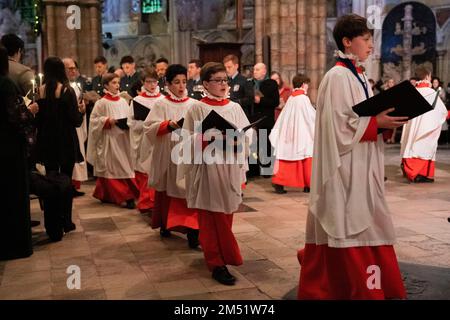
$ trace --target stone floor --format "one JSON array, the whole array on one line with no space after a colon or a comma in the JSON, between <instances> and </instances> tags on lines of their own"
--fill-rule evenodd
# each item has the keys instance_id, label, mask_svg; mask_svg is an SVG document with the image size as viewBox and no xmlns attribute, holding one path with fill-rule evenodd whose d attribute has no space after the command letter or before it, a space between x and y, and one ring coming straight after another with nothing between
<instances>
[{"instance_id":1,"label":"stone floor","mask_svg":"<svg viewBox=\"0 0 450 320\"><path fill-rule=\"evenodd\" d=\"M296 251L303 246L308 202L307 195L298 190L288 189L286 196L273 193L270 180L261 178L250 183L246 191L242 212L236 214L233 228L239 243L245 264L230 269L239 279L234 287L223 286L213 281L204 264L202 252L189 250L183 235L161 240L158 232L148 228L148 218L135 211L102 204L91 197L93 183L82 187L90 195L74 200L74 221L77 226L76 232L70 233L60 243L49 243L42 227L34 228L35 251L31 258L0 263L0 299L286 299L295 298L295 289L298 283L300 267L296 259ZM442 271L441 285L450 282L450 224L446 221L450 214L450 148L444 147L438 151L436 182L432 184L408 184L402 176L399 167L399 145L386 147L386 194L396 228L398 239L396 250L399 260L409 266L408 273L414 273L414 266L430 267L437 282ZM66 283L68 276L66 270L72 264L81 268L81 290L69 290ZM427 289L420 280L413 283L409 290L413 298L422 298L419 293ZM32 215L34 219L43 219L36 200L32 202ZM428 283L428 292L434 287L433 283Z\"/></svg>"}]
</instances>

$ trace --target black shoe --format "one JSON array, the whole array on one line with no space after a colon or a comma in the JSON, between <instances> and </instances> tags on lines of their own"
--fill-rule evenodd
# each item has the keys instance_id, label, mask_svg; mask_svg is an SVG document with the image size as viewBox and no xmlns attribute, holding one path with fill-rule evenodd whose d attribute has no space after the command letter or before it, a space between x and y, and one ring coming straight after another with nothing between
<instances>
[{"instance_id":1,"label":"black shoe","mask_svg":"<svg viewBox=\"0 0 450 320\"><path fill-rule=\"evenodd\" d=\"M434 181L434 179L431 179L427 177L420 175L418 175L414 180L415 183L433 183Z\"/></svg>"},{"instance_id":2,"label":"black shoe","mask_svg":"<svg viewBox=\"0 0 450 320\"><path fill-rule=\"evenodd\" d=\"M384 177L384 182L385 182L389 179L387 177Z\"/></svg>"},{"instance_id":3,"label":"black shoe","mask_svg":"<svg viewBox=\"0 0 450 320\"><path fill-rule=\"evenodd\" d=\"M73 198L80 197L85 195L85 193L77 190L75 189L73 189Z\"/></svg>"},{"instance_id":4,"label":"black shoe","mask_svg":"<svg viewBox=\"0 0 450 320\"><path fill-rule=\"evenodd\" d=\"M309 187L305 187L303 192L306 193L310 193L310 188Z\"/></svg>"},{"instance_id":5,"label":"black shoe","mask_svg":"<svg viewBox=\"0 0 450 320\"><path fill-rule=\"evenodd\" d=\"M76 225L73 223L70 224L64 227L64 232L67 233L71 232L72 231L76 230Z\"/></svg>"},{"instance_id":6,"label":"black shoe","mask_svg":"<svg viewBox=\"0 0 450 320\"><path fill-rule=\"evenodd\" d=\"M135 209L136 207L134 199L130 199L132 200L127 200L126 203L126 208L129 209Z\"/></svg>"},{"instance_id":7,"label":"black shoe","mask_svg":"<svg viewBox=\"0 0 450 320\"><path fill-rule=\"evenodd\" d=\"M164 229L160 229L160 236L164 238L167 238L171 236L171 232L168 230Z\"/></svg>"},{"instance_id":8,"label":"black shoe","mask_svg":"<svg viewBox=\"0 0 450 320\"><path fill-rule=\"evenodd\" d=\"M213 270L212 274L212 278L219 282L220 283L226 285L234 285L236 280L234 276L231 275L225 265L221 267L217 267Z\"/></svg>"},{"instance_id":9,"label":"black shoe","mask_svg":"<svg viewBox=\"0 0 450 320\"><path fill-rule=\"evenodd\" d=\"M273 185L275 189L275 193L279 194L283 194L287 193L287 191L283 189L285 188L281 185L273 184L275 185Z\"/></svg>"},{"instance_id":10,"label":"black shoe","mask_svg":"<svg viewBox=\"0 0 450 320\"><path fill-rule=\"evenodd\" d=\"M40 225L40 221L31 220L31 227L35 227Z\"/></svg>"},{"instance_id":11,"label":"black shoe","mask_svg":"<svg viewBox=\"0 0 450 320\"><path fill-rule=\"evenodd\" d=\"M191 229L187 232L187 236L189 248L194 249L198 247L199 245L199 241L198 239L199 235L199 231L197 230Z\"/></svg>"}]
</instances>

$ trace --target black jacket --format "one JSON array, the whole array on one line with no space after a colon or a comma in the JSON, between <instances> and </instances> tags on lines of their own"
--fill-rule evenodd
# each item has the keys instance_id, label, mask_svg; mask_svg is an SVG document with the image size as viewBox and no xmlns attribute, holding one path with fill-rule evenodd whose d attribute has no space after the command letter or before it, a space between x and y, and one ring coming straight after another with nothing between
<instances>
[{"instance_id":1,"label":"black jacket","mask_svg":"<svg viewBox=\"0 0 450 320\"><path fill-rule=\"evenodd\" d=\"M267 116L265 120L261 122L258 128L272 129L275 123L275 114L274 116L275 109L279 104L279 92L277 82L271 79L266 80L262 81L259 87L259 91L263 94L259 104L255 104L255 118L259 118L263 116Z\"/></svg>"},{"instance_id":2,"label":"black jacket","mask_svg":"<svg viewBox=\"0 0 450 320\"><path fill-rule=\"evenodd\" d=\"M188 95L189 97L197 100L201 100L202 99L203 87L200 80L196 80L190 79L187 81L187 85Z\"/></svg>"},{"instance_id":3,"label":"black jacket","mask_svg":"<svg viewBox=\"0 0 450 320\"><path fill-rule=\"evenodd\" d=\"M38 99L39 111L36 116L37 130L38 130L36 146L36 153L37 161L44 164L61 165L79 162L83 162L84 160L79 148L78 137L76 131L76 127L80 127L83 120L83 116L79 111L75 91L69 86L62 89L61 97L52 102L47 99Z\"/></svg>"},{"instance_id":4,"label":"black jacket","mask_svg":"<svg viewBox=\"0 0 450 320\"><path fill-rule=\"evenodd\" d=\"M127 91L130 96L134 97L138 95L137 91L140 90L140 89L142 85L141 80L141 76L139 72L135 72L135 74L134 75L130 77L125 75L125 76L121 78L120 83L120 91Z\"/></svg>"},{"instance_id":5,"label":"black jacket","mask_svg":"<svg viewBox=\"0 0 450 320\"><path fill-rule=\"evenodd\" d=\"M239 73L232 80L231 78L229 83L230 87L230 100L240 104L248 118L251 114L254 100L254 94L253 83L251 79L246 78Z\"/></svg>"}]
</instances>

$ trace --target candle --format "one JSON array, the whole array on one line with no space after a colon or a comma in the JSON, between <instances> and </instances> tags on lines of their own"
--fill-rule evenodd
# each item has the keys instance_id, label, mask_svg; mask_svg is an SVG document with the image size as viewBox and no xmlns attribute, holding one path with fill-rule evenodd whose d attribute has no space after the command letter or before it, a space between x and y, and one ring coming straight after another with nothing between
<instances>
[{"instance_id":1,"label":"candle","mask_svg":"<svg viewBox=\"0 0 450 320\"><path fill-rule=\"evenodd\" d=\"M39 86L42 86L43 84L43 74L41 73L38 74L39 78Z\"/></svg>"},{"instance_id":2,"label":"candle","mask_svg":"<svg viewBox=\"0 0 450 320\"><path fill-rule=\"evenodd\" d=\"M35 79L33 79L31 80L32 84L32 101L35 102L35 89L36 83Z\"/></svg>"}]
</instances>

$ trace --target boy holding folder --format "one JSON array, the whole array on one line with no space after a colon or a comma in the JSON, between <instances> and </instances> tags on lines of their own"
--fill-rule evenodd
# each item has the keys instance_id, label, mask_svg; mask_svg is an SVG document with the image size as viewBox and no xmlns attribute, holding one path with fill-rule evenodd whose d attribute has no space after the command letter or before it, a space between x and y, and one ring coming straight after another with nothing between
<instances>
[{"instance_id":1,"label":"boy holding folder","mask_svg":"<svg viewBox=\"0 0 450 320\"><path fill-rule=\"evenodd\" d=\"M334 37L339 49L336 53L339 62L325 76L320 85L318 95L313 157L315 161L312 174L310 203L307 221L305 248L297 253L301 265L300 282L298 293L298 299L368 299L405 298L406 295L393 246L395 240L394 229L384 196L384 161L382 136L378 134L378 128L393 129L406 123L407 117L392 117L387 115L395 109L388 109L373 117L360 117L353 111L352 107L373 95L367 79L360 65L368 58L373 48L372 30L368 28L367 19L354 14L342 16L338 21L334 30Z\"/></svg>"}]
</instances>

